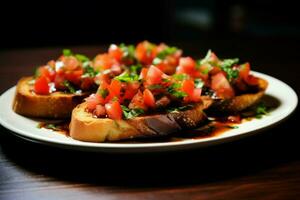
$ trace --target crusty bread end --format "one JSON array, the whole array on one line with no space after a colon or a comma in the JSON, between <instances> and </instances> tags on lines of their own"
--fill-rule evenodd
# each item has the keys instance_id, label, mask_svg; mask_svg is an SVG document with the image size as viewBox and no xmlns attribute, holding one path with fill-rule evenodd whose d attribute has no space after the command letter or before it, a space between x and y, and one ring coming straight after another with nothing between
<instances>
[{"instance_id":1,"label":"crusty bread end","mask_svg":"<svg viewBox=\"0 0 300 200\"><path fill-rule=\"evenodd\" d=\"M32 117L43 118L58 119L67 118L71 117L72 109L83 101L83 99L89 95L88 93L76 94L68 94L61 92L55 92L48 95L40 95L36 94L31 90L33 90L33 86L29 84L29 81L33 80L33 77L24 77L19 80L17 85L15 97L13 103L13 110L17 113L25 116Z\"/></svg>"}]
</instances>

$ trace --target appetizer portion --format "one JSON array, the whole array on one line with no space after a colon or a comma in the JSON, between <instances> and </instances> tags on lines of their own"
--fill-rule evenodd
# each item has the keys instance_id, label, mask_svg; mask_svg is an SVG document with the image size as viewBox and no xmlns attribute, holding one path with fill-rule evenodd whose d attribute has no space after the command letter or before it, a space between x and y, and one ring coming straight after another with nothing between
<instances>
[{"instance_id":1,"label":"appetizer portion","mask_svg":"<svg viewBox=\"0 0 300 200\"><path fill-rule=\"evenodd\" d=\"M206 120L206 116L203 111L211 105L212 101L210 98L201 95L203 83L201 79L194 79L185 74L169 76L156 67L152 65L148 68L142 68L138 71L132 71L128 70L108 81L104 80L100 83L97 93L91 95L87 98L85 103L79 105L73 111L70 126L70 136L75 139L84 141L97 142L112 141L139 137L143 137L167 135L186 128L194 128Z\"/></svg>"},{"instance_id":2,"label":"appetizer portion","mask_svg":"<svg viewBox=\"0 0 300 200\"><path fill-rule=\"evenodd\" d=\"M204 83L203 93L213 98L214 102L211 108L216 112L239 112L249 107L258 102L263 95L267 87L268 82L258 77L253 76L250 72L250 64L248 63L239 64L239 58L229 59L219 59L210 49L207 54L203 59L195 60L190 57L184 57L180 58L179 65L176 70L176 74L187 74L192 77L201 79Z\"/></svg>"},{"instance_id":3,"label":"appetizer portion","mask_svg":"<svg viewBox=\"0 0 300 200\"><path fill-rule=\"evenodd\" d=\"M97 89L94 79L97 72L93 69L91 61L86 56L79 54L74 54L69 50L64 50L62 56L57 61L51 60L45 65L37 68L35 76L21 78L18 83L16 93L13 104L13 110L17 113L30 117L53 118L69 118L73 108L77 105L82 102L83 99Z\"/></svg>"}]
</instances>

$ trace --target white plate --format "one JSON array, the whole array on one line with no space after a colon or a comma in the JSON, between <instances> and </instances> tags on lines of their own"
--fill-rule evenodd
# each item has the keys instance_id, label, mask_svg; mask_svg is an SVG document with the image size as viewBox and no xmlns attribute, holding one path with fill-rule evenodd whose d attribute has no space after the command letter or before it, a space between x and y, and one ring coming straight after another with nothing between
<instances>
[{"instance_id":1,"label":"white plate","mask_svg":"<svg viewBox=\"0 0 300 200\"><path fill-rule=\"evenodd\" d=\"M252 73L267 80L269 84L266 94L275 98L280 102L279 106L261 119L256 119L240 124L238 129L233 129L213 137L198 139L187 139L178 141L166 142L140 143L94 143L77 141L62 134L54 132L50 130L37 128L38 121L16 114L12 109L12 103L15 91L15 86L6 91L0 98L0 123L5 127L17 135L28 140L41 143L60 147L87 151L110 152L143 152L166 151L195 148L222 143L238 139L245 136L248 136L276 124L284 119L294 111L297 105L298 99L296 94L291 87L279 80L264 74L256 72Z\"/></svg>"}]
</instances>

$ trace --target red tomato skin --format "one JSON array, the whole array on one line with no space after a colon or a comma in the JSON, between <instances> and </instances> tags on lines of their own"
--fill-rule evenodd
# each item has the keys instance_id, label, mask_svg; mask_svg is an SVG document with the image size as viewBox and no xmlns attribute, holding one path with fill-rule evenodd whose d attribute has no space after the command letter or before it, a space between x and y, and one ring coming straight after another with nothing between
<instances>
[{"instance_id":1,"label":"red tomato skin","mask_svg":"<svg viewBox=\"0 0 300 200\"><path fill-rule=\"evenodd\" d=\"M45 76L43 77L49 78L47 79L51 82L53 82L55 78L55 74L56 74L54 70L51 70L48 66L44 66L42 67L41 67L38 69L40 73L40 76Z\"/></svg>"},{"instance_id":2,"label":"red tomato skin","mask_svg":"<svg viewBox=\"0 0 300 200\"><path fill-rule=\"evenodd\" d=\"M89 111L92 111L96 109L96 106L101 104L102 105L104 104L104 100L100 95L96 93L97 94L92 94L84 100L87 102L87 107Z\"/></svg>"},{"instance_id":3,"label":"red tomato skin","mask_svg":"<svg viewBox=\"0 0 300 200\"><path fill-rule=\"evenodd\" d=\"M221 72L220 72L217 74L212 76L211 88L215 91L216 91L217 95L222 98L226 99L234 97L234 91L230 85L230 84L226 78L226 76Z\"/></svg>"},{"instance_id":4,"label":"red tomato skin","mask_svg":"<svg viewBox=\"0 0 300 200\"><path fill-rule=\"evenodd\" d=\"M155 98L151 91L149 89L145 89L143 93L144 104L149 107L152 108L156 107L155 106Z\"/></svg>"},{"instance_id":5,"label":"red tomato skin","mask_svg":"<svg viewBox=\"0 0 300 200\"><path fill-rule=\"evenodd\" d=\"M164 73L159 69L156 67L152 65L151 65L147 73L146 80L147 84L151 85L154 84L158 84L162 82L162 77Z\"/></svg>"},{"instance_id":6,"label":"red tomato skin","mask_svg":"<svg viewBox=\"0 0 300 200\"><path fill-rule=\"evenodd\" d=\"M195 70L196 62L190 57L183 57L179 59L179 67L180 65L183 69L182 70L186 73L191 73Z\"/></svg>"},{"instance_id":7,"label":"red tomato skin","mask_svg":"<svg viewBox=\"0 0 300 200\"><path fill-rule=\"evenodd\" d=\"M34 89L35 93L37 94L44 95L48 95L50 93L49 90L50 88L48 84L48 79L46 77L42 76L40 77L35 80Z\"/></svg>"},{"instance_id":8,"label":"red tomato skin","mask_svg":"<svg viewBox=\"0 0 300 200\"><path fill-rule=\"evenodd\" d=\"M190 80L184 80L182 84L182 91L186 93L189 97L192 97L193 96L194 86L194 81L189 79Z\"/></svg>"},{"instance_id":9,"label":"red tomato skin","mask_svg":"<svg viewBox=\"0 0 300 200\"><path fill-rule=\"evenodd\" d=\"M144 78L145 80L148 72L148 68L142 68L142 70L141 70L139 78L144 80Z\"/></svg>"},{"instance_id":10,"label":"red tomato skin","mask_svg":"<svg viewBox=\"0 0 300 200\"><path fill-rule=\"evenodd\" d=\"M250 65L247 61L247 63L240 65L239 72L239 76L244 80L246 80L250 73Z\"/></svg>"},{"instance_id":11,"label":"red tomato skin","mask_svg":"<svg viewBox=\"0 0 300 200\"><path fill-rule=\"evenodd\" d=\"M110 69L115 63L116 65L116 60L110 55L107 53L103 53L105 54L100 54L96 56L94 60L94 64L93 64L95 69L97 70L101 70Z\"/></svg>"},{"instance_id":12,"label":"red tomato skin","mask_svg":"<svg viewBox=\"0 0 300 200\"><path fill-rule=\"evenodd\" d=\"M93 113L98 117L101 117L106 115L106 111L104 106L102 105L97 105Z\"/></svg>"},{"instance_id":13,"label":"red tomato skin","mask_svg":"<svg viewBox=\"0 0 300 200\"><path fill-rule=\"evenodd\" d=\"M139 91L135 94L130 103L129 106L130 109L139 108L144 109L142 110L147 110L147 108L145 104L144 103L143 93L139 90L137 90Z\"/></svg>"},{"instance_id":14,"label":"red tomato skin","mask_svg":"<svg viewBox=\"0 0 300 200\"><path fill-rule=\"evenodd\" d=\"M195 88L193 92L192 101L195 102L200 102L201 101L201 97L202 89L200 88Z\"/></svg>"},{"instance_id":15,"label":"red tomato skin","mask_svg":"<svg viewBox=\"0 0 300 200\"><path fill-rule=\"evenodd\" d=\"M117 45L113 44L111 44L109 48L108 53L111 57L115 58L116 60L120 62L123 56L123 52Z\"/></svg>"},{"instance_id":16,"label":"red tomato skin","mask_svg":"<svg viewBox=\"0 0 300 200\"><path fill-rule=\"evenodd\" d=\"M150 65L155 57L156 57L157 52L157 48L156 46L152 44L147 41L143 41L136 46L135 55L137 59L138 60L142 63L148 65Z\"/></svg>"},{"instance_id":17,"label":"red tomato skin","mask_svg":"<svg viewBox=\"0 0 300 200\"><path fill-rule=\"evenodd\" d=\"M107 114L110 119L117 120L121 120L122 118L122 109L120 103L117 101L112 101L114 102L106 103L105 105L105 109Z\"/></svg>"}]
</instances>

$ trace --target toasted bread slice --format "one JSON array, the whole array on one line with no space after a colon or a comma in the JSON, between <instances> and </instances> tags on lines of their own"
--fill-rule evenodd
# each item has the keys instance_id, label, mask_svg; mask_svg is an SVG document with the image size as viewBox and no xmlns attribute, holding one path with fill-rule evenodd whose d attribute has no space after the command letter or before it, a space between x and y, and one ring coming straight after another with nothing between
<instances>
[{"instance_id":1,"label":"toasted bread slice","mask_svg":"<svg viewBox=\"0 0 300 200\"><path fill-rule=\"evenodd\" d=\"M69 94L61 92L55 92L48 95L39 95L32 92L33 86L29 84L29 81L33 80L33 77L25 77L20 79L17 85L16 92L13 104L13 110L17 113L25 116L32 117L45 118L58 119L67 118L71 117L72 109L78 105L78 104L82 103L83 99L89 95L89 93L75 94Z\"/></svg>"},{"instance_id":2,"label":"toasted bread slice","mask_svg":"<svg viewBox=\"0 0 300 200\"><path fill-rule=\"evenodd\" d=\"M206 115L202 111L210 106L212 102L209 98L205 98L202 102L195 105L189 110L159 114L141 116L126 120L114 120L107 118L96 118L90 113L86 111L87 103L83 103L79 105L73 110L70 126L70 136L77 140L93 142L115 141L119 140L143 137L152 137L166 135L187 128L193 128L197 126L206 119Z\"/></svg>"},{"instance_id":3,"label":"toasted bread slice","mask_svg":"<svg viewBox=\"0 0 300 200\"><path fill-rule=\"evenodd\" d=\"M248 93L240 95L230 99L223 100L217 101L219 100L214 101L213 105L211 106L211 110L221 112L237 113L253 105L259 101L262 97L267 89L268 83L266 80L259 78L258 83L258 91L255 93Z\"/></svg>"}]
</instances>

